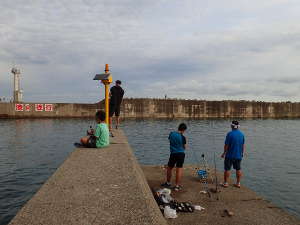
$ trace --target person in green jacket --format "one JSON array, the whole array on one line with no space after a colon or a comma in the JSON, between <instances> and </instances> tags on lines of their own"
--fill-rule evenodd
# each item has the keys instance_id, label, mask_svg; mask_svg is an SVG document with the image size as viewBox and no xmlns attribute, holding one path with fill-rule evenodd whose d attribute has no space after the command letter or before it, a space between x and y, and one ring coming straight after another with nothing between
<instances>
[{"instance_id":1,"label":"person in green jacket","mask_svg":"<svg viewBox=\"0 0 300 225\"><path fill-rule=\"evenodd\" d=\"M105 120L106 116L104 111L101 110L96 112L95 118L97 123L95 131L94 129L92 129L86 133L90 136L88 136L81 138L81 144L86 147L91 148L101 148L109 146L109 130L107 125L105 122Z\"/></svg>"}]
</instances>

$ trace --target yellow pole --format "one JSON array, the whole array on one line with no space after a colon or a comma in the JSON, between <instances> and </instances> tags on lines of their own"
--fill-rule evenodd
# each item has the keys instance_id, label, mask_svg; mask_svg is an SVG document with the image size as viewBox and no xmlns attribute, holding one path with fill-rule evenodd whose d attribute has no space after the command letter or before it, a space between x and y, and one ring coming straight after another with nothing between
<instances>
[{"instance_id":1,"label":"yellow pole","mask_svg":"<svg viewBox=\"0 0 300 225\"><path fill-rule=\"evenodd\" d=\"M109 127L109 84L105 83L104 86L105 84L105 109L106 117L105 121Z\"/></svg>"},{"instance_id":2,"label":"yellow pole","mask_svg":"<svg viewBox=\"0 0 300 225\"><path fill-rule=\"evenodd\" d=\"M105 108L106 116L106 120L105 120L109 128L109 86L110 82L109 81L105 81L104 83L105 87ZM105 66L105 73L109 73L109 66L107 63Z\"/></svg>"}]
</instances>

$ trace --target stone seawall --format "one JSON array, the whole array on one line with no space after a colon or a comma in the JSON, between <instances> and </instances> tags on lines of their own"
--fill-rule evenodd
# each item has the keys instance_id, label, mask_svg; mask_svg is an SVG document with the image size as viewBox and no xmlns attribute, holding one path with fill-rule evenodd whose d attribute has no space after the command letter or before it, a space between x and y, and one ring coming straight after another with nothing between
<instances>
[{"instance_id":1,"label":"stone seawall","mask_svg":"<svg viewBox=\"0 0 300 225\"><path fill-rule=\"evenodd\" d=\"M0 118L56 118L79 117L94 117L96 111L100 108L100 104L84 104L62 103L0 103Z\"/></svg>"},{"instance_id":2,"label":"stone seawall","mask_svg":"<svg viewBox=\"0 0 300 225\"><path fill-rule=\"evenodd\" d=\"M284 102L267 102L245 101L216 101L194 100L168 99L131 98L131 99L123 99L121 110L121 117L126 118L300 118L300 103ZM48 117L52 118L83 117L94 117L96 111L100 109L104 109L104 101L94 104L51 103L24 103L20 104L8 103L0 103L0 118L39 118Z\"/></svg>"},{"instance_id":3,"label":"stone seawall","mask_svg":"<svg viewBox=\"0 0 300 225\"><path fill-rule=\"evenodd\" d=\"M261 102L249 101L216 101L194 100L163 99L162 99L125 99L122 104L122 116L126 118L200 118L265 118L300 118L300 103L283 102L281 103Z\"/></svg>"}]
</instances>

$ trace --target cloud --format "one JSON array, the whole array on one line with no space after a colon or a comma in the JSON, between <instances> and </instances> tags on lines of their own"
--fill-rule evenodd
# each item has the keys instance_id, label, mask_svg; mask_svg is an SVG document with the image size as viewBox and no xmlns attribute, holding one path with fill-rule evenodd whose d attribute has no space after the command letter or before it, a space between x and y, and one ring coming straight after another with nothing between
<instances>
[{"instance_id":1,"label":"cloud","mask_svg":"<svg viewBox=\"0 0 300 225\"><path fill-rule=\"evenodd\" d=\"M103 71L105 62L110 64L114 79L122 79L127 97L162 97L166 94L171 97L209 99L249 99L274 101L289 100L297 101L300 97L299 90L300 28L298 24L300 5L297 0L268 0L240 1L230 0L225 2L202 0L180 1L112 0L79 0L27 1L25 5L21 0L12 1L4 0L0 2L0 83L0 96L9 94L12 81L9 71L13 61L21 68L24 100L31 101L86 102L95 102L103 97L103 87L91 79L95 74Z\"/></svg>"}]
</instances>

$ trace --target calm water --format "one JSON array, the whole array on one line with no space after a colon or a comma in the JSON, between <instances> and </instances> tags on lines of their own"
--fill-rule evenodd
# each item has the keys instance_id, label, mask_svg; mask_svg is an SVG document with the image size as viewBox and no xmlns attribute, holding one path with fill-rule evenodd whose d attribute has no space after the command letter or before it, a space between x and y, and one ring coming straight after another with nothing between
<instances>
[{"instance_id":1,"label":"calm water","mask_svg":"<svg viewBox=\"0 0 300 225\"><path fill-rule=\"evenodd\" d=\"M83 135L90 124L94 124L92 120L67 119L52 119L30 120L23 120L0 120L0 225L7 224L17 212L32 196L74 149L73 144L79 137ZM243 183L274 203L300 218L300 120L243 120L241 129L246 135L246 150L248 154L244 159L242 164L245 175ZM167 137L170 131L176 129L181 120L126 120L122 126L125 131L139 161L144 164L166 164L169 152ZM219 157L223 150L224 137L229 128L229 120L187 120L188 129L186 133L188 144L186 163L200 163L202 153L206 154L209 163L213 164L213 156L216 152L217 160L217 167L222 171L223 160Z\"/></svg>"}]
</instances>

